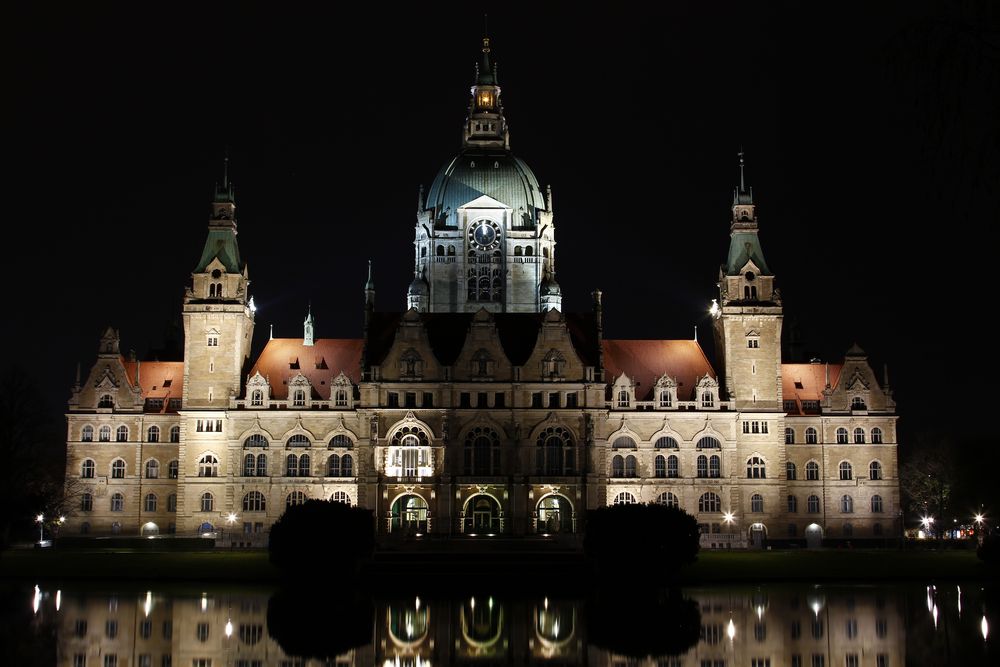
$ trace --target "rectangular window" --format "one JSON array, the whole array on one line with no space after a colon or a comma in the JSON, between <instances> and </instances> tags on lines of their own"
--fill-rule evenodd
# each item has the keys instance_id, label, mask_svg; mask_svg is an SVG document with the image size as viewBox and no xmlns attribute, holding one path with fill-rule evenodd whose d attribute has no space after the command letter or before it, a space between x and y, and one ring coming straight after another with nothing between
<instances>
[{"instance_id":1,"label":"rectangular window","mask_svg":"<svg viewBox=\"0 0 1000 667\"><path fill-rule=\"evenodd\" d=\"M152 633L152 622L147 619L140 623L139 632L141 639L149 639Z\"/></svg>"},{"instance_id":2,"label":"rectangular window","mask_svg":"<svg viewBox=\"0 0 1000 667\"><path fill-rule=\"evenodd\" d=\"M197 420L196 423L196 432L204 432L204 420Z\"/></svg>"},{"instance_id":3,"label":"rectangular window","mask_svg":"<svg viewBox=\"0 0 1000 667\"><path fill-rule=\"evenodd\" d=\"M532 392L531 407L533 408L542 408L543 406L542 392Z\"/></svg>"},{"instance_id":4,"label":"rectangular window","mask_svg":"<svg viewBox=\"0 0 1000 667\"><path fill-rule=\"evenodd\" d=\"M752 425L752 433L756 434L759 433L759 422L753 420Z\"/></svg>"},{"instance_id":5,"label":"rectangular window","mask_svg":"<svg viewBox=\"0 0 1000 667\"><path fill-rule=\"evenodd\" d=\"M416 399L416 392L405 392L405 408L417 408Z\"/></svg>"},{"instance_id":6,"label":"rectangular window","mask_svg":"<svg viewBox=\"0 0 1000 667\"><path fill-rule=\"evenodd\" d=\"M459 396L459 408L471 408L471 394L468 392L461 392Z\"/></svg>"},{"instance_id":7,"label":"rectangular window","mask_svg":"<svg viewBox=\"0 0 1000 667\"><path fill-rule=\"evenodd\" d=\"M820 412L820 405L818 400L802 400L802 408L803 412L812 414L816 414Z\"/></svg>"},{"instance_id":8,"label":"rectangular window","mask_svg":"<svg viewBox=\"0 0 1000 667\"><path fill-rule=\"evenodd\" d=\"M747 341L749 349L759 349L759 339L755 338L748 338Z\"/></svg>"},{"instance_id":9,"label":"rectangular window","mask_svg":"<svg viewBox=\"0 0 1000 667\"><path fill-rule=\"evenodd\" d=\"M825 656L821 654L813 654L811 658L811 663L812 667L825 667Z\"/></svg>"},{"instance_id":10,"label":"rectangular window","mask_svg":"<svg viewBox=\"0 0 1000 667\"><path fill-rule=\"evenodd\" d=\"M771 667L771 663L770 658L751 658L751 667Z\"/></svg>"},{"instance_id":11,"label":"rectangular window","mask_svg":"<svg viewBox=\"0 0 1000 667\"><path fill-rule=\"evenodd\" d=\"M168 640L172 639L172 620L167 620L163 622L162 632L164 640Z\"/></svg>"},{"instance_id":12,"label":"rectangular window","mask_svg":"<svg viewBox=\"0 0 1000 667\"><path fill-rule=\"evenodd\" d=\"M74 633L76 637L83 637L87 634L88 624L86 619L78 619L75 623L74 629Z\"/></svg>"},{"instance_id":13,"label":"rectangular window","mask_svg":"<svg viewBox=\"0 0 1000 667\"><path fill-rule=\"evenodd\" d=\"M74 654L73 661L73 667L86 667L86 654L78 653Z\"/></svg>"},{"instance_id":14,"label":"rectangular window","mask_svg":"<svg viewBox=\"0 0 1000 667\"><path fill-rule=\"evenodd\" d=\"M550 392L548 396L548 408L560 408L560 396L559 392Z\"/></svg>"},{"instance_id":15,"label":"rectangular window","mask_svg":"<svg viewBox=\"0 0 1000 667\"><path fill-rule=\"evenodd\" d=\"M745 420L742 424L742 431L745 435L750 433L750 422L746 421Z\"/></svg>"},{"instance_id":16,"label":"rectangular window","mask_svg":"<svg viewBox=\"0 0 1000 667\"><path fill-rule=\"evenodd\" d=\"M477 392L477 407L483 409L488 408L488 392Z\"/></svg>"},{"instance_id":17,"label":"rectangular window","mask_svg":"<svg viewBox=\"0 0 1000 667\"><path fill-rule=\"evenodd\" d=\"M103 661L104 667L117 667L118 663L117 656L116 654L106 654Z\"/></svg>"},{"instance_id":18,"label":"rectangular window","mask_svg":"<svg viewBox=\"0 0 1000 667\"><path fill-rule=\"evenodd\" d=\"M138 657L138 667L152 667L152 656L149 654L140 654Z\"/></svg>"},{"instance_id":19,"label":"rectangular window","mask_svg":"<svg viewBox=\"0 0 1000 667\"><path fill-rule=\"evenodd\" d=\"M216 420L215 421L215 432L222 433L223 429L223 420L219 419L218 419Z\"/></svg>"},{"instance_id":20,"label":"rectangular window","mask_svg":"<svg viewBox=\"0 0 1000 667\"><path fill-rule=\"evenodd\" d=\"M182 406L182 399L176 398L171 398L168 402L168 409L173 411L180 410Z\"/></svg>"},{"instance_id":21,"label":"rectangular window","mask_svg":"<svg viewBox=\"0 0 1000 667\"><path fill-rule=\"evenodd\" d=\"M578 408L578 396L577 392L568 392L566 395L566 408Z\"/></svg>"},{"instance_id":22,"label":"rectangular window","mask_svg":"<svg viewBox=\"0 0 1000 667\"><path fill-rule=\"evenodd\" d=\"M198 623L196 627L196 637L199 641L203 642L207 641L210 632L210 628L209 623Z\"/></svg>"},{"instance_id":23,"label":"rectangular window","mask_svg":"<svg viewBox=\"0 0 1000 667\"><path fill-rule=\"evenodd\" d=\"M118 632L118 624L117 620L107 620L106 625L105 632L108 639L116 639Z\"/></svg>"},{"instance_id":24,"label":"rectangular window","mask_svg":"<svg viewBox=\"0 0 1000 667\"><path fill-rule=\"evenodd\" d=\"M432 408L434 403L433 398L433 392L424 392L422 398L422 408Z\"/></svg>"},{"instance_id":25,"label":"rectangular window","mask_svg":"<svg viewBox=\"0 0 1000 667\"><path fill-rule=\"evenodd\" d=\"M797 404L795 400L783 400L783 410L787 413L793 413L797 412Z\"/></svg>"},{"instance_id":26,"label":"rectangular window","mask_svg":"<svg viewBox=\"0 0 1000 667\"><path fill-rule=\"evenodd\" d=\"M192 667L212 667L212 658L196 658L192 660Z\"/></svg>"},{"instance_id":27,"label":"rectangular window","mask_svg":"<svg viewBox=\"0 0 1000 667\"><path fill-rule=\"evenodd\" d=\"M494 395L494 408L505 408L505 394L502 392L496 392Z\"/></svg>"},{"instance_id":28,"label":"rectangular window","mask_svg":"<svg viewBox=\"0 0 1000 667\"><path fill-rule=\"evenodd\" d=\"M889 656L886 654L878 654L876 660L876 667L889 667Z\"/></svg>"},{"instance_id":29,"label":"rectangular window","mask_svg":"<svg viewBox=\"0 0 1000 667\"><path fill-rule=\"evenodd\" d=\"M888 631L888 624L886 619L882 618L876 620L876 634L878 638L883 639L887 637Z\"/></svg>"},{"instance_id":30,"label":"rectangular window","mask_svg":"<svg viewBox=\"0 0 1000 667\"><path fill-rule=\"evenodd\" d=\"M163 654L161 660L161 667L172 667L172 654Z\"/></svg>"},{"instance_id":31,"label":"rectangular window","mask_svg":"<svg viewBox=\"0 0 1000 667\"><path fill-rule=\"evenodd\" d=\"M209 336L207 340L207 347L219 347L219 336Z\"/></svg>"},{"instance_id":32,"label":"rectangular window","mask_svg":"<svg viewBox=\"0 0 1000 667\"><path fill-rule=\"evenodd\" d=\"M766 434L770 433L769 432L769 426L768 422L764 421L765 422L761 422L761 433Z\"/></svg>"},{"instance_id":33,"label":"rectangular window","mask_svg":"<svg viewBox=\"0 0 1000 667\"><path fill-rule=\"evenodd\" d=\"M791 656L791 667L802 667L802 655L796 654Z\"/></svg>"},{"instance_id":34,"label":"rectangular window","mask_svg":"<svg viewBox=\"0 0 1000 667\"><path fill-rule=\"evenodd\" d=\"M388 392L387 397L387 407L392 408L399 408L399 397L397 392Z\"/></svg>"},{"instance_id":35,"label":"rectangular window","mask_svg":"<svg viewBox=\"0 0 1000 667\"><path fill-rule=\"evenodd\" d=\"M845 667L859 667L859 656L856 654L847 654L845 657Z\"/></svg>"}]
</instances>

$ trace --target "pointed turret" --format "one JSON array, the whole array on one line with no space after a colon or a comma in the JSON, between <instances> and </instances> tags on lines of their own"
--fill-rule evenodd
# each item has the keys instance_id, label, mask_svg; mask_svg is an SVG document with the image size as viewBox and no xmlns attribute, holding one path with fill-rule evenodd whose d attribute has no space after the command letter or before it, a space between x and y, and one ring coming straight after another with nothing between
<instances>
[{"instance_id":1,"label":"pointed turret","mask_svg":"<svg viewBox=\"0 0 1000 667\"><path fill-rule=\"evenodd\" d=\"M463 137L463 146L491 147L509 149L509 135L500 98L501 90L497 82L496 65L491 60L490 38L487 36L482 39L482 55L480 64L476 68L476 82L471 88L471 99Z\"/></svg>"},{"instance_id":2,"label":"pointed turret","mask_svg":"<svg viewBox=\"0 0 1000 667\"><path fill-rule=\"evenodd\" d=\"M731 238L727 261L721 268L722 289L721 300L722 305L732 300L752 302L779 301L773 289L773 274L767 266L758 234L759 227L751 188L746 185L744 154L741 148L739 154L739 185L734 191L732 209Z\"/></svg>"},{"instance_id":3,"label":"pointed turret","mask_svg":"<svg viewBox=\"0 0 1000 667\"><path fill-rule=\"evenodd\" d=\"M208 234L202 254L194 270L195 273L204 272L213 261L218 259L227 273L240 273L245 268L241 261L236 237L237 233L235 194L229 176L229 157L225 157L222 185L216 184L212 205L211 215L208 226Z\"/></svg>"},{"instance_id":4,"label":"pointed turret","mask_svg":"<svg viewBox=\"0 0 1000 667\"><path fill-rule=\"evenodd\" d=\"M314 319L311 310L311 303L309 304L307 316L304 321L304 336L303 345L308 346L314 346Z\"/></svg>"}]
</instances>

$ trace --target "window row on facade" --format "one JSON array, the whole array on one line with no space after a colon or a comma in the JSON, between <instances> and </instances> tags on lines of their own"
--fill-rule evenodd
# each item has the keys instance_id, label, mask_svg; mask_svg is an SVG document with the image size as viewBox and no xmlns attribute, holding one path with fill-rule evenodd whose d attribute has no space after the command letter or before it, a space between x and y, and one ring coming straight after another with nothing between
<instances>
[{"instance_id":1,"label":"window row on facade","mask_svg":"<svg viewBox=\"0 0 1000 667\"><path fill-rule=\"evenodd\" d=\"M266 511L267 502L263 493L259 491L251 491L244 496L242 502L243 511L250 511L261 512ZM144 495L142 501L142 512L153 513L159 511L160 505L159 495L151 492ZM215 495L210 492L203 492L199 498L198 512L211 512L216 511L216 504ZM126 505L125 495L119 491L111 494L108 500L108 509L112 512L124 512ZM93 512L95 504L95 495L88 491L81 494L79 507L81 512ZM309 498L303 491L292 491L286 498L286 507L303 503ZM351 504L351 499L348 493L341 491L336 491L330 497L331 501ZM172 493L167 496L166 503L166 512L177 512L177 493Z\"/></svg>"},{"instance_id":2,"label":"window row on facade","mask_svg":"<svg viewBox=\"0 0 1000 667\"><path fill-rule=\"evenodd\" d=\"M699 497L697 508L698 513L722 512L722 506L721 499L717 493L711 492L706 492ZM683 509L680 503L678 496L671 492L667 491L661 493L657 496L656 503ZM841 514L852 514L856 511L854 497L848 494L843 494L839 500L839 510ZM822 512L822 505L820 497L814 494L807 497L805 505L805 514L818 514ZM765 500L763 495L759 493L753 493L750 497L749 512L754 513L765 513ZM873 514L885 514L885 503L881 495L875 494L868 500L868 509ZM611 504L615 505L624 504L634 504L638 502L634 494L630 492L624 491L616 494L613 499ZM799 500L797 495L787 495L785 511L790 514L799 514Z\"/></svg>"},{"instance_id":3,"label":"window row on facade","mask_svg":"<svg viewBox=\"0 0 1000 667\"><path fill-rule=\"evenodd\" d=\"M838 427L835 432L835 444L884 444L883 430L879 427L874 427L869 431L857 426L850 433L846 427ZM805 444L819 444L818 431L813 427L807 427L803 432ZM793 427L785 427L785 444L796 444L797 440L796 431Z\"/></svg>"},{"instance_id":4,"label":"window row on facade","mask_svg":"<svg viewBox=\"0 0 1000 667\"><path fill-rule=\"evenodd\" d=\"M854 480L855 476L854 467L850 461L844 460L839 462L835 469L835 478L844 481ZM808 461L804 467L804 481L818 481L821 477L819 463L815 461ZM867 466L869 480L885 480L884 470L881 462L873 459ZM786 479L794 481L798 479L798 471L795 463L790 461L786 463Z\"/></svg>"},{"instance_id":5,"label":"window row on facade","mask_svg":"<svg viewBox=\"0 0 1000 667\"><path fill-rule=\"evenodd\" d=\"M94 442L96 434L96 442L129 442L130 428L124 424L114 427L106 424L99 427L96 431L94 426L87 424L80 429L80 442ZM170 427L165 434L159 425L150 425L145 432L145 442L152 443L166 442L173 443L180 443L180 427L176 425Z\"/></svg>"}]
</instances>

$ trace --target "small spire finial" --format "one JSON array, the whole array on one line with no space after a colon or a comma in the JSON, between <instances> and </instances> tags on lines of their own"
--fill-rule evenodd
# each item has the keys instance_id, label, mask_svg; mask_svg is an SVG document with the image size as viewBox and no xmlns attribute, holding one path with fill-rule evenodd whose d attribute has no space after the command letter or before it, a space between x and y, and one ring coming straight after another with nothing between
<instances>
[{"instance_id":1,"label":"small spire finial","mask_svg":"<svg viewBox=\"0 0 1000 667\"><path fill-rule=\"evenodd\" d=\"M740 180L740 188L741 192L745 192L744 167L744 151L741 143L740 149L738 153L739 158Z\"/></svg>"},{"instance_id":2,"label":"small spire finial","mask_svg":"<svg viewBox=\"0 0 1000 667\"><path fill-rule=\"evenodd\" d=\"M484 52L489 52L489 38L488 17L488 13L484 13L484 38L483 42L484 46Z\"/></svg>"},{"instance_id":3,"label":"small spire finial","mask_svg":"<svg viewBox=\"0 0 1000 667\"><path fill-rule=\"evenodd\" d=\"M224 162L223 189L228 190L229 186L228 176L229 160L229 148L227 144L225 151Z\"/></svg>"},{"instance_id":4,"label":"small spire finial","mask_svg":"<svg viewBox=\"0 0 1000 667\"><path fill-rule=\"evenodd\" d=\"M698 329L697 325L694 325L694 339L693 337L694 342L698 342Z\"/></svg>"},{"instance_id":5,"label":"small spire finial","mask_svg":"<svg viewBox=\"0 0 1000 667\"><path fill-rule=\"evenodd\" d=\"M272 322L270 325L269 340L274 340L273 324Z\"/></svg>"}]
</instances>

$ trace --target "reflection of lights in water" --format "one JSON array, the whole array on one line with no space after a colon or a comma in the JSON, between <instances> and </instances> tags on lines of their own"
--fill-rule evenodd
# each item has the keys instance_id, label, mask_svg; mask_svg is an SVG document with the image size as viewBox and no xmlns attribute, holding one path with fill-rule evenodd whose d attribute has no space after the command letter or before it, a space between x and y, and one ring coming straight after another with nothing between
<instances>
[{"instance_id":1,"label":"reflection of lights in water","mask_svg":"<svg viewBox=\"0 0 1000 667\"><path fill-rule=\"evenodd\" d=\"M152 603L151 591L147 591L143 608L145 616L148 617L151 611Z\"/></svg>"},{"instance_id":2,"label":"reflection of lights in water","mask_svg":"<svg viewBox=\"0 0 1000 667\"><path fill-rule=\"evenodd\" d=\"M981 631L984 641L988 638L989 628L986 616L984 615L982 618L980 627Z\"/></svg>"},{"instance_id":3,"label":"reflection of lights in water","mask_svg":"<svg viewBox=\"0 0 1000 667\"><path fill-rule=\"evenodd\" d=\"M560 625L558 619L554 622L553 627L553 633L554 637L558 639L560 629Z\"/></svg>"},{"instance_id":4,"label":"reflection of lights in water","mask_svg":"<svg viewBox=\"0 0 1000 667\"><path fill-rule=\"evenodd\" d=\"M419 610L421 606L421 601L419 597L415 597L415 610L419 611Z\"/></svg>"},{"instance_id":5,"label":"reflection of lights in water","mask_svg":"<svg viewBox=\"0 0 1000 667\"><path fill-rule=\"evenodd\" d=\"M36 615L38 612L40 607L42 595L39 586L36 585L34 588L34 593L32 605L33 611Z\"/></svg>"},{"instance_id":6,"label":"reflection of lights in water","mask_svg":"<svg viewBox=\"0 0 1000 667\"><path fill-rule=\"evenodd\" d=\"M547 610L549 606L549 599L546 597L545 597L543 602L544 606L544 610L545 608Z\"/></svg>"},{"instance_id":7,"label":"reflection of lights in water","mask_svg":"<svg viewBox=\"0 0 1000 667\"><path fill-rule=\"evenodd\" d=\"M413 618L408 613L405 623L406 623L405 628L406 634L408 639L412 638L414 633Z\"/></svg>"},{"instance_id":8,"label":"reflection of lights in water","mask_svg":"<svg viewBox=\"0 0 1000 667\"><path fill-rule=\"evenodd\" d=\"M727 628L727 635L730 640L734 639L736 632L735 624L732 619L730 619Z\"/></svg>"},{"instance_id":9,"label":"reflection of lights in water","mask_svg":"<svg viewBox=\"0 0 1000 667\"><path fill-rule=\"evenodd\" d=\"M821 607L819 603L820 602L814 601L811 606L812 609L814 613L817 617Z\"/></svg>"},{"instance_id":10,"label":"reflection of lights in water","mask_svg":"<svg viewBox=\"0 0 1000 667\"><path fill-rule=\"evenodd\" d=\"M61 589L59 589L56 594L55 602L55 606L57 613L60 609L61 605Z\"/></svg>"},{"instance_id":11,"label":"reflection of lights in water","mask_svg":"<svg viewBox=\"0 0 1000 667\"><path fill-rule=\"evenodd\" d=\"M470 606L473 611L475 608L475 598L473 597L471 598L470 599Z\"/></svg>"},{"instance_id":12,"label":"reflection of lights in water","mask_svg":"<svg viewBox=\"0 0 1000 667\"><path fill-rule=\"evenodd\" d=\"M225 634L227 638L231 637L233 633L233 625L230 618L228 619L224 629Z\"/></svg>"},{"instance_id":13,"label":"reflection of lights in water","mask_svg":"<svg viewBox=\"0 0 1000 667\"><path fill-rule=\"evenodd\" d=\"M488 600L488 608L492 610L494 602L492 597L491 596Z\"/></svg>"},{"instance_id":14,"label":"reflection of lights in water","mask_svg":"<svg viewBox=\"0 0 1000 667\"><path fill-rule=\"evenodd\" d=\"M961 598L961 587L956 585L957 591L957 609L960 618L961 616L962 609Z\"/></svg>"},{"instance_id":15,"label":"reflection of lights in water","mask_svg":"<svg viewBox=\"0 0 1000 667\"><path fill-rule=\"evenodd\" d=\"M207 611L207 595L203 592L201 599L200 608L201 606L201 611Z\"/></svg>"},{"instance_id":16,"label":"reflection of lights in water","mask_svg":"<svg viewBox=\"0 0 1000 667\"><path fill-rule=\"evenodd\" d=\"M937 628L938 620L938 614L939 616L937 605L935 604L932 609L932 614L934 622L935 629Z\"/></svg>"},{"instance_id":17,"label":"reflection of lights in water","mask_svg":"<svg viewBox=\"0 0 1000 667\"><path fill-rule=\"evenodd\" d=\"M927 608L929 612L932 611L934 605L933 598L930 585L927 588Z\"/></svg>"},{"instance_id":18,"label":"reflection of lights in water","mask_svg":"<svg viewBox=\"0 0 1000 667\"><path fill-rule=\"evenodd\" d=\"M764 609L763 606L759 605L756 608L756 612L758 620L759 622L762 618L763 613Z\"/></svg>"}]
</instances>

